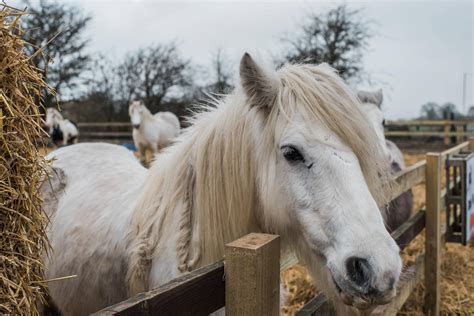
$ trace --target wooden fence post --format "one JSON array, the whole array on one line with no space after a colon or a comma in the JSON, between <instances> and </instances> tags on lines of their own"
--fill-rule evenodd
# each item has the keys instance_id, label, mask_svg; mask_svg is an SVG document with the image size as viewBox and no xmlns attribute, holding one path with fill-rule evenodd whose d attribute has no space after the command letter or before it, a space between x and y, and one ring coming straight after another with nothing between
<instances>
[{"instance_id":1,"label":"wooden fence post","mask_svg":"<svg viewBox=\"0 0 474 316\"><path fill-rule=\"evenodd\" d=\"M469 137L468 141L469 139L469 143L468 148L470 151L474 151L474 137Z\"/></svg>"},{"instance_id":2,"label":"wooden fence post","mask_svg":"<svg viewBox=\"0 0 474 316\"><path fill-rule=\"evenodd\" d=\"M279 236L266 234L251 233L241 238L226 245L225 254L226 296L226 315L234 316L259 315L279 315L279 305L280 243Z\"/></svg>"},{"instance_id":3,"label":"wooden fence post","mask_svg":"<svg viewBox=\"0 0 474 316\"><path fill-rule=\"evenodd\" d=\"M465 134L466 128L466 124L455 124L456 128L455 131L457 135L456 138L456 142L458 143L462 143L466 138L464 132Z\"/></svg>"},{"instance_id":4,"label":"wooden fence post","mask_svg":"<svg viewBox=\"0 0 474 316\"><path fill-rule=\"evenodd\" d=\"M444 124L444 144L446 145L450 145L450 130L451 124L450 126L449 121L445 121Z\"/></svg>"},{"instance_id":5,"label":"wooden fence post","mask_svg":"<svg viewBox=\"0 0 474 316\"><path fill-rule=\"evenodd\" d=\"M424 271L425 279L425 313L429 315L439 315L440 309L440 292L441 242L441 233L440 216L441 204L440 200L441 190L441 180L442 168L441 164L442 158L441 154L437 153L428 153L426 156L427 165L426 166L426 220L425 243L425 267Z\"/></svg>"}]
</instances>

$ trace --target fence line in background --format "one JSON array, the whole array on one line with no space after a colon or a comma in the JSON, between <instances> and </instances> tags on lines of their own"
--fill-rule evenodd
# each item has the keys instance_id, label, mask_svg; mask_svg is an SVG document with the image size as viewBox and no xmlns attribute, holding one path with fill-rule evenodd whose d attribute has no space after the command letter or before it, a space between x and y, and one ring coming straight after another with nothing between
<instances>
[{"instance_id":1,"label":"fence line in background","mask_svg":"<svg viewBox=\"0 0 474 316\"><path fill-rule=\"evenodd\" d=\"M447 145L465 140L470 136L474 136L474 130L467 128L474 125L474 120L411 120L409 121L386 121L385 128L385 136L393 138L406 137L404 138L433 137L438 137L443 138L444 144Z\"/></svg>"},{"instance_id":2,"label":"fence line in background","mask_svg":"<svg viewBox=\"0 0 474 316\"><path fill-rule=\"evenodd\" d=\"M465 140L470 136L474 136L474 120L458 120L454 121L448 120L412 120L408 121L386 121L385 128L385 136L391 138L414 138L431 137L442 138L446 145ZM81 140L90 141L95 141L100 140L105 141L110 140L115 142L124 141L131 141L132 137L132 128L130 122L82 122L77 124L81 132ZM467 128L472 125L472 129Z\"/></svg>"}]
</instances>

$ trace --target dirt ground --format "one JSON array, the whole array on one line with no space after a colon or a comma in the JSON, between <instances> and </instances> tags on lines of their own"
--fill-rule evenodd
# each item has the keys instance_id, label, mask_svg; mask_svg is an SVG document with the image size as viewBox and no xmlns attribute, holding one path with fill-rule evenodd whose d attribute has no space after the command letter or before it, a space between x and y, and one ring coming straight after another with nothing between
<instances>
[{"instance_id":1,"label":"dirt ground","mask_svg":"<svg viewBox=\"0 0 474 316\"><path fill-rule=\"evenodd\" d=\"M459 244L447 244L442 253L441 282L441 315L474 315L474 246L463 246ZM288 300L282 311L282 315L293 315L318 292L306 270L303 266L298 265L282 272L281 277L288 294ZM410 296L398 315L424 315L422 311L424 288L421 281ZM415 259L424 249L424 234L422 233L413 240L408 247L403 250L401 254L405 265L412 263ZM425 192L424 183L413 187L414 201L413 214L425 205ZM416 152L409 154L405 154L405 160L408 166L424 159L424 154Z\"/></svg>"}]
</instances>

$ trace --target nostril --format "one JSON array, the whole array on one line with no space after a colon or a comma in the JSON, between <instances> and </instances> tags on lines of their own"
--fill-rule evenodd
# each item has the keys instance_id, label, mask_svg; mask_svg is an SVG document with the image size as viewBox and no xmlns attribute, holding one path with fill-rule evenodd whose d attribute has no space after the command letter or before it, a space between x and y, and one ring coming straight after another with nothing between
<instances>
[{"instance_id":1,"label":"nostril","mask_svg":"<svg viewBox=\"0 0 474 316\"><path fill-rule=\"evenodd\" d=\"M395 286L395 278L393 277L392 276L389 280L388 286L388 290L393 290Z\"/></svg>"},{"instance_id":2,"label":"nostril","mask_svg":"<svg viewBox=\"0 0 474 316\"><path fill-rule=\"evenodd\" d=\"M351 257L346 261L346 267L348 275L350 279L354 283L359 286L366 286L369 281L371 273L371 270L369 262L365 258Z\"/></svg>"}]
</instances>

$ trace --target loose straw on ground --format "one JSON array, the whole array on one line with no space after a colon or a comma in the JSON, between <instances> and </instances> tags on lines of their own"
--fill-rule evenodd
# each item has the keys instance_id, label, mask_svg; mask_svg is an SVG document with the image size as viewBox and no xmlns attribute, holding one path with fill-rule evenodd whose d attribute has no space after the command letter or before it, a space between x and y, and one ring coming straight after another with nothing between
<instances>
[{"instance_id":1,"label":"loose straw on ground","mask_svg":"<svg viewBox=\"0 0 474 316\"><path fill-rule=\"evenodd\" d=\"M42 92L48 89L40 74L25 54L24 46L28 44L22 40L23 32L20 25L22 17L25 12L8 7L0 2L0 204L0 314L9 314L38 315L38 302L42 301L46 288L43 278L44 267L41 258L48 245L45 229L48 221L41 209L41 200L38 190L43 174L44 161L38 154L35 144L44 140L45 134L41 127L40 103Z\"/></svg>"}]
</instances>

